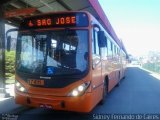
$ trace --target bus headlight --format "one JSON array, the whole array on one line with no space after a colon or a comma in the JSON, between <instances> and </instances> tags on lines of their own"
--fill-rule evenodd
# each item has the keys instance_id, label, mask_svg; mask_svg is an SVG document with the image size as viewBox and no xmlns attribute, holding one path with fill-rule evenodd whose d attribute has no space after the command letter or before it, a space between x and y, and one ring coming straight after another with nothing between
<instances>
[{"instance_id":1,"label":"bus headlight","mask_svg":"<svg viewBox=\"0 0 160 120\"><path fill-rule=\"evenodd\" d=\"M71 91L68 95L69 96L70 96L74 97L79 96L83 94L90 84L90 82L85 82L87 83L84 83L80 85Z\"/></svg>"},{"instance_id":2,"label":"bus headlight","mask_svg":"<svg viewBox=\"0 0 160 120\"><path fill-rule=\"evenodd\" d=\"M23 92L27 92L27 91L24 87L20 82L16 81L15 84L16 89L19 91Z\"/></svg>"}]
</instances>

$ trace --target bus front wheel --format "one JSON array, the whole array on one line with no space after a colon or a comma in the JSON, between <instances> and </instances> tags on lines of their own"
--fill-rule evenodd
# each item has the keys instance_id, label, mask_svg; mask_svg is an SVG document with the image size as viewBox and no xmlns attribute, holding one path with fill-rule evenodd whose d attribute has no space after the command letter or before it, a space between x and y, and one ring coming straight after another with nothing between
<instances>
[{"instance_id":1,"label":"bus front wheel","mask_svg":"<svg viewBox=\"0 0 160 120\"><path fill-rule=\"evenodd\" d=\"M104 80L103 93L102 100L100 101L100 105L103 105L105 102L107 94L107 85L106 80Z\"/></svg>"}]
</instances>

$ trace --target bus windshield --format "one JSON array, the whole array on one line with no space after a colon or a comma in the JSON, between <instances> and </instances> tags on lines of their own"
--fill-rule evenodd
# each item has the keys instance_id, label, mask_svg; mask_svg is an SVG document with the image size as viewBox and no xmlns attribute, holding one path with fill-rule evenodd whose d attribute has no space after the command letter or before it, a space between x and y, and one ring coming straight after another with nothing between
<instances>
[{"instance_id":1,"label":"bus windshield","mask_svg":"<svg viewBox=\"0 0 160 120\"><path fill-rule=\"evenodd\" d=\"M56 30L32 32L20 32L19 35L17 42L17 52L16 69L17 71L30 74L45 75L49 76L62 75L79 74L83 73L87 70L88 66L88 30L71 30L67 29L65 30Z\"/></svg>"}]
</instances>

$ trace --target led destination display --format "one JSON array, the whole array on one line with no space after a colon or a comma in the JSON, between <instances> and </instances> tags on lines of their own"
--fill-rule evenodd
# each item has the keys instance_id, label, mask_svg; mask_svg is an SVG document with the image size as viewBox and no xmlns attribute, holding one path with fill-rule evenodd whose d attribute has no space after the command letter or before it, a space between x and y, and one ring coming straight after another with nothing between
<instances>
[{"instance_id":1,"label":"led destination display","mask_svg":"<svg viewBox=\"0 0 160 120\"><path fill-rule=\"evenodd\" d=\"M24 27L20 29L22 29L43 28L60 27L86 27L90 24L88 22L88 18L87 14L82 12L83 13L75 13L77 12L73 13L59 14L54 14L44 15L33 17L27 18L22 22L21 26L22 26Z\"/></svg>"}]
</instances>

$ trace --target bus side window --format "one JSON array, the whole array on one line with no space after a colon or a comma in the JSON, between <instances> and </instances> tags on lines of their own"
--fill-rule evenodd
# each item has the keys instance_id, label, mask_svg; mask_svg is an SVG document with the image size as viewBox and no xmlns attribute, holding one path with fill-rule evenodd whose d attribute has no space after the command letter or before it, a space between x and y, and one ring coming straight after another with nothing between
<instances>
[{"instance_id":1,"label":"bus side window","mask_svg":"<svg viewBox=\"0 0 160 120\"><path fill-rule=\"evenodd\" d=\"M106 43L105 47L100 48L101 57L104 59L107 59L108 52L107 47L108 46L107 43L107 37L105 35L105 42L106 40L105 44Z\"/></svg>"},{"instance_id":2,"label":"bus side window","mask_svg":"<svg viewBox=\"0 0 160 120\"><path fill-rule=\"evenodd\" d=\"M57 41L55 39L51 39L51 46L54 50L57 46Z\"/></svg>"},{"instance_id":3,"label":"bus side window","mask_svg":"<svg viewBox=\"0 0 160 120\"><path fill-rule=\"evenodd\" d=\"M98 28L95 27L93 30L93 36L92 43L92 47L93 49L92 50L93 54L100 55L100 50L98 44Z\"/></svg>"},{"instance_id":4,"label":"bus side window","mask_svg":"<svg viewBox=\"0 0 160 120\"><path fill-rule=\"evenodd\" d=\"M107 50L108 46L108 41L106 36L105 38L106 42L105 53L105 57L109 56L108 55L108 48Z\"/></svg>"},{"instance_id":5,"label":"bus side window","mask_svg":"<svg viewBox=\"0 0 160 120\"><path fill-rule=\"evenodd\" d=\"M116 47L113 43L113 56L115 59L116 55Z\"/></svg>"},{"instance_id":6,"label":"bus side window","mask_svg":"<svg viewBox=\"0 0 160 120\"><path fill-rule=\"evenodd\" d=\"M95 48L95 43L94 34L94 30L93 28L92 35L92 54L95 54L96 53Z\"/></svg>"},{"instance_id":7,"label":"bus side window","mask_svg":"<svg viewBox=\"0 0 160 120\"><path fill-rule=\"evenodd\" d=\"M107 42L108 42L108 57L111 58L112 58L112 52L113 50L112 43L109 39Z\"/></svg>"}]
</instances>

